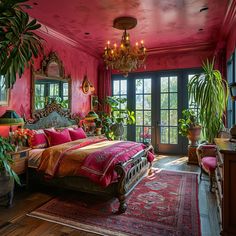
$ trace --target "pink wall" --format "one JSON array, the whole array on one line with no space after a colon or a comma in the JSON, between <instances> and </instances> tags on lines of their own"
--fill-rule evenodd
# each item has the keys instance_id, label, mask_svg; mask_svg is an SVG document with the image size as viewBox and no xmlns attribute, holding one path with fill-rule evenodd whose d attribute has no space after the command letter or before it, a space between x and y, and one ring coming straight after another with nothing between
<instances>
[{"instance_id":1,"label":"pink wall","mask_svg":"<svg viewBox=\"0 0 236 236\"><path fill-rule=\"evenodd\" d=\"M97 90L97 73L99 61L98 59L77 49L66 43L60 40L58 40L49 36L41 35L46 40L45 47L45 53L47 54L51 51L55 51L64 64L65 70L65 75L71 75L72 81L72 113L81 112L79 113L86 114L90 109L90 95L83 94L81 87L84 75L88 74L87 75L90 82L94 85L96 94ZM22 108L24 109L27 118L30 118L30 106L31 96L30 89L31 79L30 70L26 70L22 78L17 80L13 88L10 92L10 102L8 107L0 107L0 116L8 109L13 109L20 115L22 115ZM0 127L0 135L6 136L8 133L8 127ZM35 67L37 70L40 65L41 60L36 60Z\"/></svg>"}]
</instances>

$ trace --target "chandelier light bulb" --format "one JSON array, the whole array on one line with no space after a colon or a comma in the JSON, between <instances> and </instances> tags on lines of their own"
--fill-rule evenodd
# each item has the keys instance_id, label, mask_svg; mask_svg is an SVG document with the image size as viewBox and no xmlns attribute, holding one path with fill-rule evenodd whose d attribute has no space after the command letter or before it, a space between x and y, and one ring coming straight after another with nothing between
<instances>
[{"instance_id":1,"label":"chandelier light bulb","mask_svg":"<svg viewBox=\"0 0 236 236\"><path fill-rule=\"evenodd\" d=\"M107 68L109 68L117 70L124 74L127 78L129 72L135 71L141 67L145 67L146 53L146 49L144 46L144 40L138 41L133 45L131 44L130 37L129 33L127 31L127 27L126 29L127 24L123 24L123 19L121 16L121 21L118 28L114 22L114 27L118 29L122 29L124 30L121 38L121 43L118 45L115 43L110 46L110 41L107 41L107 45L105 48L103 55L104 61L106 65ZM130 29L134 28L137 22L136 19L132 18L133 17L128 17L129 22L131 25ZM127 21L127 17L124 19Z\"/></svg>"}]
</instances>

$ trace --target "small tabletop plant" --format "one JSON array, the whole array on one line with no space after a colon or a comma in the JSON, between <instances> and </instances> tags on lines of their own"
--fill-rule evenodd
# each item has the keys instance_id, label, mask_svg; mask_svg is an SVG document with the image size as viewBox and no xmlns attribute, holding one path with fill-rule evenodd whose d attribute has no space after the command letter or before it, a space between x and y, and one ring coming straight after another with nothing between
<instances>
[{"instance_id":1,"label":"small tabletop plant","mask_svg":"<svg viewBox=\"0 0 236 236\"><path fill-rule=\"evenodd\" d=\"M197 116L195 115L194 111L187 109L186 109L182 111L182 119L179 119L179 134L181 134L183 136L188 136L189 134L189 130L195 128L201 128L201 127L197 120Z\"/></svg>"}]
</instances>

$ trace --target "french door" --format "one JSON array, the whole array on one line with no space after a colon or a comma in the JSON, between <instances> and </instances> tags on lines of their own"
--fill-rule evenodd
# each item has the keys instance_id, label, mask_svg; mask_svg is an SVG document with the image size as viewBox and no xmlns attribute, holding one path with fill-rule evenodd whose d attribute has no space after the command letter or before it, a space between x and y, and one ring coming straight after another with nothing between
<instances>
[{"instance_id":1,"label":"french door","mask_svg":"<svg viewBox=\"0 0 236 236\"><path fill-rule=\"evenodd\" d=\"M188 102L187 84L191 76L200 70L177 70L175 71L170 71L146 73L133 73L129 74L128 78L125 78L121 75L113 75L113 91L117 91L112 95L121 97L122 91L118 91L118 83L121 89L121 87L118 81L123 80L126 85L125 95L127 98L127 107L135 111L136 119L136 124L127 127L127 134L126 138L137 142L152 143L156 151L160 153L169 154L173 153L178 154L184 153L187 149L187 139L180 136L178 132L178 120L181 116L182 110L192 106Z\"/></svg>"}]
</instances>

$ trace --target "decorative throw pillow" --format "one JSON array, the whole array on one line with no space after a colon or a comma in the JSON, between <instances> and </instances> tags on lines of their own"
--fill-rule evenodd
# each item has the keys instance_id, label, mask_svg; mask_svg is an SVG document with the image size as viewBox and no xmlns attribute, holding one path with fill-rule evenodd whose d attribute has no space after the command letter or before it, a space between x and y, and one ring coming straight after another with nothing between
<instances>
[{"instance_id":1,"label":"decorative throw pillow","mask_svg":"<svg viewBox=\"0 0 236 236\"><path fill-rule=\"evenodd\" d=\"M69 129L69 133L72 141L76 140L81 139L87 138L87 136L83 129L81 128L76 128L78 129L70 130Z\"/></svg>"},{"instance_id":2,"label":"decorative throw pillow","mask_svg":"<svg viewBox=\"0 0 236 236\"><path fill-rule=\"evenodd\" d=\"M44 130L45 133L48 139L49 146L53 146L61 144L72 141L70 136L69 131L68 129L63 129L65 130L59 131L53 130L55 131L49 130Z\"/></svg>"},{"instance_id":3,"label":"decorative throw pillow","mask_svg":"<svg viewBox=\"0 0 236 236\"><path fill-rule=\"evenodd\" d=\"M47 138L43 130L41 129L37 130L34 130L33 133L34 133L33 136L28 139L29 146L32 148L46 148L48 146L47 139Z\"/></svg>"}]
</instances>

